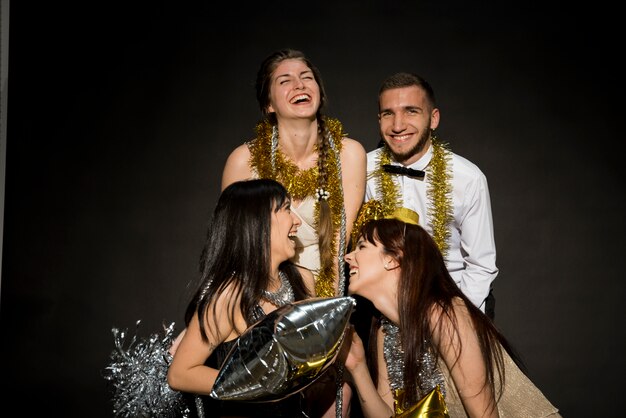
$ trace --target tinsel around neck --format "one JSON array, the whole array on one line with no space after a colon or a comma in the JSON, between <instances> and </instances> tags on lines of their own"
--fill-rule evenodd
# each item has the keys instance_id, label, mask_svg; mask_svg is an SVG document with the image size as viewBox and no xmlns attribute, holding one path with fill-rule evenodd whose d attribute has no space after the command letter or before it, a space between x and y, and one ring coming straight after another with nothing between
<instances>
[{"instance_id":1,"label":"tinsel around neck","mask_svg":"<svg viewBox=\"0 0 626 418\"><path fill-rule=\"evenodd\" d=\"M316 197L316 191L319 187L318 180L319 170L317 165L305 170L301 170L286 156L282 153L278 147L272 147L272 139L274 126L267 121L262 121L256 125L256 138L247 144L251 154L250 165L260 178L268 178L276 180L283 184L294 200L301 200L307 197ZM326 183L322 186L328 194L328 203L331 209L334 232L331 242L331 249L334 260L337 255L337 233L341 225L344 206L341 179L340 154L342 144L341 140L344 136L342 125L337 119L325 118L324 122L330 134L326 137L320 136L320 140L329 142L323 145L328 149L323 154L324 161L321 161L326 171ZM330 297L335 295L335 284L339 263L337 265L320 267L320 271L316 278L316 296ZM316 228L319 222L319 201L315 208ZM320 143L314 149L319 154ZM280 141L280 131L277 137Z\"/></svg>"},{"instance_id":2,"label":"tinsel around neck","mask_svg":"<svg viewBox=\"0 0 626 418\"><path fill-rule=\"evenodd\" d=\"M452 187L451 183L452 173L450 164L451 153L447 144L439 141L437 137L433 136L431 144L433 151L431 160L426 169L426 176L424 180L428 182L427 196L428 200L427 209L433 238L445 258L449 249L450 223L453 218L452 201ZM361 227L370 220L380 219L390 216L395 210L403 205L403 199L392 176L381 167L392 162L391 152L385 144L377 159L376 168L369 174L368 181L373 178L376 182L376 191L379 199L371 199L362 205L354 225L352 237L353 249L356 242L358 233Z\"/></svg>"}]
</instances>

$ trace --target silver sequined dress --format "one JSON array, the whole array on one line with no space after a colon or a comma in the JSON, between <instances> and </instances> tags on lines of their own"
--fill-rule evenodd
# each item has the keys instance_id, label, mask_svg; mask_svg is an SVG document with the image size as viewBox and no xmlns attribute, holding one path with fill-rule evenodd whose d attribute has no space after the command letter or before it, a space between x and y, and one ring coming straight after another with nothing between
<instances>
[{"instance_id":1,"label":"silver sequined dress","mask_svg":"<svg viewBox=\"0 0 626 418\"><path fill-rule=\"evenodd\" d=\"M403 361L404 351L402 348L399 330L398 326L385 317L381 317L381 323L384 334L384 356L387 367L387 371L390 384L392 390L403 389L404 365ZM426 351L422 353L422 368L419 372L418 392L418 400L427 394L438 384L443 395L445 396L446 392L445 380L442 372L439 370L436 357L431 351Z\"/></svg>"}]
</instances>

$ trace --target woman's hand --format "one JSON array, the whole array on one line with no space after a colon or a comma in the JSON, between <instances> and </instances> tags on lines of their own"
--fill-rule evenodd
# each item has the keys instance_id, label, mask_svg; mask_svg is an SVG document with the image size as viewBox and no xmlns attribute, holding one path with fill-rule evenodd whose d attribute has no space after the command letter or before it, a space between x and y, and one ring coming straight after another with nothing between
<instances>
[{"instance_id":1,"label":"woman's hand","mask_svg":"<svg viewBox=\"0 0 626 418\"><path fill-rule=\"evenodd\" d=\"M169 352L173 357L175 353L186 331L186 327L176 338L169 349Z\"/></svg>"},{"instance_id":2,"label":"woman's hand","mask_svg":"<svg viewBox=\"0 0 626 418\"><path fill-rule=\"evenodd\" d=\"M388 417L393 416L393 399L390 400L391 404L389 406L378 391L372 379L367 366L365 349L363 342L356 331L352 327L351 334L350 348L345 361L345 367L350 374L361 406L362 413L365 418L380 417ZM391 394L387 386L383 389L387 394Z\"/></svg>"},{"instance_id":3,"label":"woman's hand","mask_svg":"<svg viewBox=\"0 0 626 418\"><path fill-rule=\"evenodd\" d=\"M362 341L358 334L352 326L349 336L348 334L350 344L348 353L346 357L345 364L346 369L352 374L358 367L366 364L366 359L364 346Z\"/></svg>"}]
</instances>

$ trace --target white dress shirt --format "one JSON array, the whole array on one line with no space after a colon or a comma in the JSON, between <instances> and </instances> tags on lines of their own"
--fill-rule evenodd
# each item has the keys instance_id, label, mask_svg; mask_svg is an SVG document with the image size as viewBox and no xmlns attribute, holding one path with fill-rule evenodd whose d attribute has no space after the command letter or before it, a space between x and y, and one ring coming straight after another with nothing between
<instances>
[{"instance_id":1,"label":"white dress shirt","mask_svg":"<svg viewBox=\"0 0 626 418\"><path fill-rule=\"evenodd\" d=\"M451 157L448 161L448 171L451 172L453 217L450 227L449 246L446 262L449 273L465 295L484 312L486 299L492 282L497 275L495 243L489 191L486 177L476 165L461 156L451 153ZM408 167L427 172L423 179L391 174L402 200L402 206L412 209L419 214L419 224L432 235L433 231L428 210L429 202L427 193L429 177L428 166L433 154L431 146L423 157ZM372 174L377 168L382 147L367 153L367 180L365 201L381 198L377 194L378 180Z\"/></svg>"}]
</instances>

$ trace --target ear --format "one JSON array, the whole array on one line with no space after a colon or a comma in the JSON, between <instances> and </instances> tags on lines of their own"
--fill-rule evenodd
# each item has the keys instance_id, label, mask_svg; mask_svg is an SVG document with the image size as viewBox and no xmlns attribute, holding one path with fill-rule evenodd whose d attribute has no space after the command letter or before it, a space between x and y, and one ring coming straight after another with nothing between
<instances>
[{"instance_id":1,"label":"ear","mask_svg":"<svg viewBox=\"0 0 626 418\"><path fill-rule=\"evenodd\" d=\"M395 258L390 257L387 259L385 259L385 269L389 271L389 270L393 270L399 267L399 264Z\"/></svg>"},{"instance_id":2,"label":"ear","mask_svg":"<svg viewBox=\"0 0 626 418\"><path fill-rule=\"evenodd\" d=\"M266 113L270 114L271 113L275 113L275 111L272 105L270 105L272 104L268 105L266 109Z\"/></svg>"},{"instance_id":3,"label":"ear","mask_svg":"<svg viewBox=\"0 0 626 418\"><path fill-rule=\"evenodd\" d=\"M434 108L431 113L431 117L430 128L431 130L435 130L438 126L440 118L440 113L438 108Z\"/></svg>"}]
</instances>

